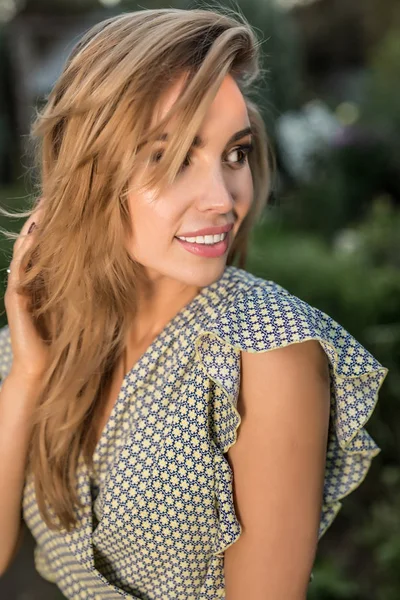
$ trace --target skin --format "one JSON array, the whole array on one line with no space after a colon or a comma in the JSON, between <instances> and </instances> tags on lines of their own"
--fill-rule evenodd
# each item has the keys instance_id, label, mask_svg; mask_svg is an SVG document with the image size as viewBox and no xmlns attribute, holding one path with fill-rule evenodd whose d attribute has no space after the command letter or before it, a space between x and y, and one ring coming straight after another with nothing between
<instances>
[{"instance_id":1,"label":"skin","mask_svg":"<svg viewBox=\"0 0 400 600\"><path fill-rule=\"evenodd\" d=\"M148 288L138 291L138 312L127 343L128 356L134 354L138 347L147 345L160 332L174 315L197 295L201 289L219 279L225 268L228 251L222 256L214 258L200 257L190 253L175 239L176 235L210 226L223 225L234 222L234 228L230 233L229 248L253 201L253 185L251 173L247 158L243 164L238 163L244 154L236 148L241 144L247 144L252 140L249 134L227 146L228 139L234 134L250 125L245 100L232 76L226 75L197 135L205 142L202 148L195 147L189 152L190 162L178 176L173 184L156 199L153 192L133 193L129 197L133 234L128 243L128 250L134 259L144 266L150 283ZM184 81L184 74L167 92L161 100L152 122L158 122L168 111L180 94ZM162 151L167 141L159 141L153 152ZM134 185L141 176L140 169L135 175Z\"/></svg>"}]
</instances>

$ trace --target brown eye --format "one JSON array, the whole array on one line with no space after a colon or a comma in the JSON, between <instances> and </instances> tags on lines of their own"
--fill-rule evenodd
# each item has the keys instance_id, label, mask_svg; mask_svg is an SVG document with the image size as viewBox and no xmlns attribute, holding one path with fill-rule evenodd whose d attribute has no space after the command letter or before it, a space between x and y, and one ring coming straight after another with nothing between
<instances>
[{"instance_id":1,"label":"brown eye","mask_svg":"<svg viewBox=\"0 0 400 600\"><path fill-rule=\"evenodd\" d=\"M152 155L151 158L151 162L159 162L161 160L163 153L162 151L158 151Z\"/></svg>"},{"instance_id":2,"label":"brown eye","mask_svg":"<svg viewBox=\"0 0 400 600\"><path fill-rule=\"evenodd\" d=\"M251 143L249 144L244 144L232 149L229 154L236 152L242 155L240 159L236 161L233 161L238 165L243 165L247 162L247 158L248 156L254 148L253 144Z\"/></svg>"},{"instance_id":3,"label":"brown eye","mask_svg":"<svg viewBox=\"0 0 400 600\"><path fill-rule=\"evenodd\" d=\"M179 170L179 174L180 173L186 169L191 163L190 157L189 153L186 157Z\"/></svg>"},{"instance_id":4,"label":"brown eye","mask_svg":"<svg viewBox=\"0 0 400 600\"><path fill-rule=\"evenodd\" d=\"M158 151L152 155L151 160L152 163L158 163L161 159L163 155L163 151L160 150ZM181 172L190 165L191 161L190 160L190 156L188 153L178 172L180 173Z\"/></svg>"}]
</instances>

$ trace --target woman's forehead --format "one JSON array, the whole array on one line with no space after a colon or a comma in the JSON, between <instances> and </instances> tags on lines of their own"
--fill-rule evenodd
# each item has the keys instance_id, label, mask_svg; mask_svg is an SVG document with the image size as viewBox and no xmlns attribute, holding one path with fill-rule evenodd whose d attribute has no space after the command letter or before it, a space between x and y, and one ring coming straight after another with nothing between
<instances>
[{"instance_id":1,"label":"woman's forehead","mask_svg":"<svg viewBox=\"0 0 400 600\"><path fill-rule=\"evenodd\" d=\"M249 122L246 103L241 90L232 76L229 74L224 78L216 95L205 116L203 127L204 131L216 127L220 130L226 125L229 130L230 126L237 129L248 126ZM152 126L155 125L166 116L176 101L178 100L185 82L185 75L183 75L169 87L161 98L153 115ZM172 117L169 124L165 130L166 136L173 127L176 117Z\"/></svg>"}]
</instances>

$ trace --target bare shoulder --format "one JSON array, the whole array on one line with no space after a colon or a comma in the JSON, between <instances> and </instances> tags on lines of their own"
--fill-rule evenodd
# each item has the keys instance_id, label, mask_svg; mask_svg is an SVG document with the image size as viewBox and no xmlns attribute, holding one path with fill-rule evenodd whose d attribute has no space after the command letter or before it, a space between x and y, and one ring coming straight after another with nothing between
<instances>
[{"instance_id":1,"label":"bare shoulder","mask_svg":"<svg viewBox=\"0 0 400 600\"><path fill-rule=\"evenodd\" d=\"M305 368L309 374L313 372L316 376L320 376L326 382L329 378L328 358L318 340L312 339L300 343L296 343L263 352L241 352L241 369L242 379L245 378L250 381L255 385L264 381L266 372L275 379L289 375L300 374Z\"/></svg>"},{"instance_id":2,"label":"bare shoulder","mask_svg":"<svg viewBox=\"0 0 400 600\"><path fill-rule=\"evenodd\" d=\"M241 372L240 389L237 408L242 420L241 427L242 433L239 428L238 442L242 437L242 443L231 449L231 455L239 451L242 446L244 452L251 449L251 444L247 445L247 436L252 437L260 426L264 433L279 428L283 434L285 430L290 433L290 427L302 426L306 430L317 426L317 420L321 419L325 425L329 413L330 399L330 379L328 358L319 342L314 339L263 352L241 352Z\"/></svg>"}]
</instances>

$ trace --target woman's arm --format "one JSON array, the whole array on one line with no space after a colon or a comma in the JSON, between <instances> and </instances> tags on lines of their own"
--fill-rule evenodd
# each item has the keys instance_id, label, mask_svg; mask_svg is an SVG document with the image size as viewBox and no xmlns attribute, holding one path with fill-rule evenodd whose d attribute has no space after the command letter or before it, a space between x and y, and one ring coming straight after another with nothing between
<instances>
[{"instance_id":1,"label":"woman's arm","mask_svg":"<svg viewBox=\"0 0 400 600\"><path fill-rule=\"evenodd\" d=\"M10 373L2 382L0 394L0 543L0 577L6 572L16 555L23 530L21 526L22 495L25 478L25 471L30 437L32 429L32 416L37 398L38 381L20 373L13 373L12 368Z\"/></svg>"},{"instance_id":2,"label":"woman's arm","mask_svg":"<svg viewBox=\"0 0 400 600\"><path fill-rule=\"evenodd\" d=\"M242 419L236 442L228 451L227 458L234 475L234 503L242 529L241 537L224 552L225 600L305 600L316 551L322 500L330 408L330 388L327 358L318 341L312 340L261 353L241 353L241 388L237 407Z\"/></svg>"}]
</instances>

